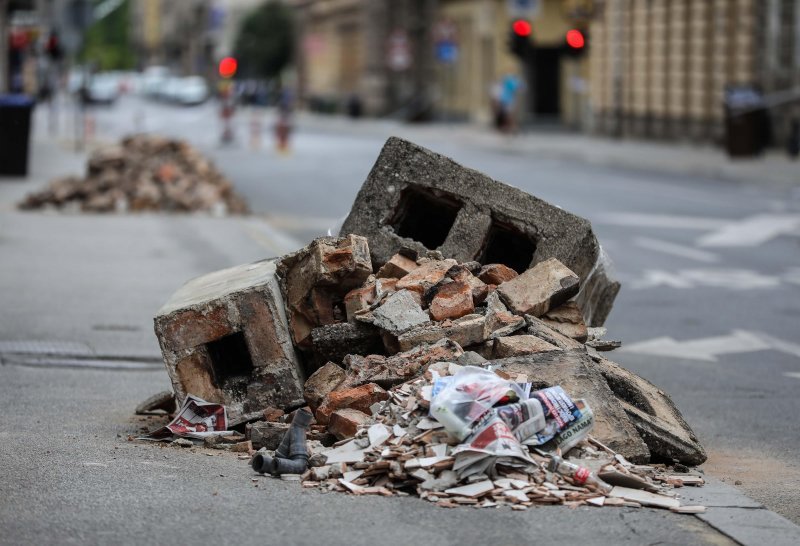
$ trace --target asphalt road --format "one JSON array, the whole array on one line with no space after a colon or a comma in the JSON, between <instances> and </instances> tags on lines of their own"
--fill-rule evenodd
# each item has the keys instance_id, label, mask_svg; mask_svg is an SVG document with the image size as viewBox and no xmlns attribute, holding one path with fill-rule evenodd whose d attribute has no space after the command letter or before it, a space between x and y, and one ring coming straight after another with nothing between
<instances>
[{"instance_id":1,"label":"asphalt road","mask_svg":"<svg viewBox=\"0 0 800 546\"><path fill-rule=\"evenodd\" d=\"M743 184L671 174L590 165L509 145L501 138L477 138L466 129L447 127L405 127L386 121L352 123L335 119L299 118L290 154L279 154L271 147L271 114L260 115L257 143L252 137L253 114L242 111L237 122L237 142L224 147L218 145L219 125L214 105L186 109L129 100L114 108L98 110L95 115L98 137L110 139L138 129L185 137L210 154L248 200L254 212L301 243L338 228L387 136L399 134L589 219L624 285L608 322L609 337L622 339L626 347L610 356L669 392L708 450L707 471L726 480L795 522L800 522L800 426L793 416L800 414L797 392L800 385L800 196L795 190L760 187L758 180Z\"/></svg>"}]
</instances>

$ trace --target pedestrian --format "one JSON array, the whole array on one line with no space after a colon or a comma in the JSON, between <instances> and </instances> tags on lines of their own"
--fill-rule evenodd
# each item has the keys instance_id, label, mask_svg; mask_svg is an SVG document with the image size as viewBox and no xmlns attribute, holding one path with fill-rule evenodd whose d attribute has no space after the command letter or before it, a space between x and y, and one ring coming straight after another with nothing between
<instances>
[{"instance_id":1,"label":"pedestrian","mask_svg":"<svg viewBox=\"0 0 800 546\"><path fill-rule=\"evenodd\" d=\"M500 93L500 103L502 114L502 131L507 134L515 134L517 130L515 111L516 105L516 97L522 86L523 85L518 75L509 73L502 77Z\"/></svg>"}]
</instances>

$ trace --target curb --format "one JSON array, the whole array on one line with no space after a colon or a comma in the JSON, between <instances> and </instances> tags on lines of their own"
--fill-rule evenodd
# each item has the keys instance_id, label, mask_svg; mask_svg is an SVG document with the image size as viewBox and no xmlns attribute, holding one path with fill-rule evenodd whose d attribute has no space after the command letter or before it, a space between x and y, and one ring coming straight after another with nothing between
<instances>
[{"instance_id":1,"label":"curb","mask_svg":"<svg viewBox=\"0 0 800 546\"><path fill-rule=\"evenodd\" d=\"M737 489L705 474L704 478L707 484L699 488L684 488L680 497L690 505L702 505L707 507L706 513L696 515L699 519L733 540L745 546L763 546L766 541L772 546L794 546L800 543L800 527L776 513L769 510L762 504L746 496Z\"/></svg>"}]
</instances>

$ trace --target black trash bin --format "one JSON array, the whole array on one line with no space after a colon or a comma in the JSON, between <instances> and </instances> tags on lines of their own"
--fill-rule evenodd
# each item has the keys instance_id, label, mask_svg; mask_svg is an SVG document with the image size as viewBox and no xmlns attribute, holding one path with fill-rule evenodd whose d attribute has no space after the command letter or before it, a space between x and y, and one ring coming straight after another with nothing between
<instances>
[{"instance_id":1,"label":"black trash bin","mask_svg":"<svg viewBox=\"0 0 800 546\"><path fill-rule=\"evenodd\" d=\"M725 118L726 132L725 145L728 155L732 157L753 157L761 154L767 146L769 139L769 123L765 101L762 93L753 86L745 85L727 86L725 93Z\"/></svg>"},{"instance_id":2,"label":"black trash bin","mask_svg":"<svg viewBox=\"0 0 800 546\"><path fill-rule=\"evenodd\" d=\"M28 170L29 144L31 117L34 101L26 95L16 94L0 95L0 176L27 176Z\"/></svg>"}]
</instances>

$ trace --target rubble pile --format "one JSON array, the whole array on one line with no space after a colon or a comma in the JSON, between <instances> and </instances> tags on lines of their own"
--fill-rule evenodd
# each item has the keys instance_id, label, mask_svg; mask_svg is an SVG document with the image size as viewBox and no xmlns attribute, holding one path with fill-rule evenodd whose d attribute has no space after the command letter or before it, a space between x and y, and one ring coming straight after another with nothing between
<instances>
[{"instance_id":1,"label":"rubble pile","mask_svg":"<svg viewBox=\"0 0 800 546\"><path fill-rule=\"evenodd\" d=\"M50 206L58 208L72 207L85 212L167 211L174 212L206 211L221 214L240 214L248 212L243 198L236 194L231 183L214 166L211 162L186 142L153 135L136 135L124 139L120 144L100 148L89 157L86 177L67 177L54 180L46 190L29 195L19 206L23 209L35 209Z\"/></svg>"},{"instance_id":2,"label":"rubble pile","mask_svg":"<svg viewBox=\"0 0 800 546\"><path fill-rule=\"evenodd\" d=\"M338 237L321 237L293 254L219 271L187 282L157 313L155 327L177 401L183 405L176 419L158 435L201 438L208 447L249 451L255 471L301 477L305 486L362 494L414 494L443 506L510 504L518 510L536 504L656 506L687 512L668 490L683 485L700 485L703 478L685 472L706 459L703 449L667 394L600 354L621 344L606 338L602 324L619 288L587 222L399 139L390 139L363 189L345 226L358 229ZM394 198L376 218L364 204L380 186ZM480 190L477 194L452 194L455 174ZM434 215L447 215L452 205L451 221L445 230ZM188 425L181 416L209 414ZM474 219L481 228L479 235L466 233ZM486 193L484 183L508 198Z\"/></svg>"}]
</instances>

